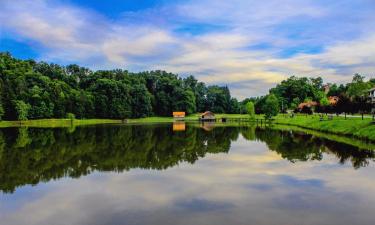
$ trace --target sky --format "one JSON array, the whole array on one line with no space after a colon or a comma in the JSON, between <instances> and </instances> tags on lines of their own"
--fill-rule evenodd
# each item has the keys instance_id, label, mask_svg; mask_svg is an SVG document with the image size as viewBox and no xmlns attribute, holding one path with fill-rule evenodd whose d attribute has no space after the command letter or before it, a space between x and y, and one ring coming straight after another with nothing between
<instances>
[{"instance_id":1,"label":"sky","mask_svg":"<svg viewBox=\"0 0 375 225\"><path fill-rule=\"evenodd\" d=\"M9 51L13 56L24 59L30 58L65 65L75 63L95 70L120 68L135 72L149 70L164 70L178 74L183 77L193 74L198 80L211 84L228 85L233 95L239 99L267 94L269 89L282 80L292 75L316 77L321 75L325 82L345 83L350 81L354 73L360 73L368 77L375 77L375 0L269 0L265 1L255 0L158 0L49 0L0 0L0 51Z\"/></svg>"}]
</instances>

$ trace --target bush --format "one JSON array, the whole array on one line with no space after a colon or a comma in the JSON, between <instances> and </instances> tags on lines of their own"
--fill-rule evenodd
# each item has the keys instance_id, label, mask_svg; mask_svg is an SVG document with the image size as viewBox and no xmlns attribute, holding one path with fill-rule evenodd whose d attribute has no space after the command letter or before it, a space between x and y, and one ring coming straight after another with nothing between
<instances>
[{"instance_id":1,"label":"bush","mask_svg":"<svg viewBox=\"0 0 375 225\"><path fill-rule=\"evenodd\" d=\"M75 115L76 114L71 113L67 113L67 118L73 120L76 118Z\"/></svg>"},{"instance_id":2,"label":"bush","mask_svg":"<svg viewBox=\"0 0 375 225\"><path fill-rule=\"evenodd\" d=\"M247 113L249 114L250 118L254 119L255 117L255 110L254 103L252 102L248 102L246 105Z\"/></svg>"},{"instance_id":3,"label":"bush","mask_svg":"<svg viewBox=\"0 0 375 225\"><path fill-rule=\"evenodd\" d=\"M30 105L25 103L24 101L20 100L14 100L13 103L16 113L17 119L20 120L27 120L28 118L28 113L31 107Z\"/></svg>"}]
</instances>

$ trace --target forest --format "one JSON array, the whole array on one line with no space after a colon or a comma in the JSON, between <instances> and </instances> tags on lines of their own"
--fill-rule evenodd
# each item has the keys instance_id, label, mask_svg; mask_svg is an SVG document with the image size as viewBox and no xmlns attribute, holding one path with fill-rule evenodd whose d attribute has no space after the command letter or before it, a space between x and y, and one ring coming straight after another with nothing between
<instances>
[{"instance_id":1,"label":"forest","mask_svg":"<svg viewBox=\"0 0 375 225\"><path fill-rule=\"evenodd\" d=\"M122 69L93 71L87 68L74 64L63 66L54 63L38 62L34 60L23 60L14 58L9 52L0 53L0 120L21 120L51 118L103 118L114 119L137 118L152 116L171 116L173 111L184 111L188 114L199 112L210 111L217 113L247 113L246 106L251 101L256 114L261 114L267 111L274 111L272 115L289 110L296 110L301 102L318 102L313 110L317 112L346 113L371 112L372 107L367 98L367 91L375 85L375 78L366 81L364 76L355 73L351 82L346 84L323 83L322 77L302 77L292 76L278 84L265 96L246 98L242 102L231 96L228 86L208 85L199 81L192 75L182 78L175 74L162 71L149 71L134 73ZM337 96L339 100L336 105L329 104L328 96ZM311 113L312 109L308 108L298 112Z\"/></svg>"},{"instance_id":2,"label":"forest","mask_svg":"<svg viewBox=\"0 0 375 225\"><path fill-rule=\"evenodd\" d=\"M202 82L198 82L192 75L183 79L177 75L163 71L152 71L133 73L121 69L111 70L101 70L95 71L76 65L61 66L53 63L39 62L32 60L21 60L13 57L8 53L0 53L0 119L5 120L21 120L47 118L65 118L71 116L78 118L111 118L115 119L136 118L151 116L171 116L172 111L184 111L188 113L202 112L208 110L220 113L239 113L239 102L231 96L228 87L215 85L207 86Z\"/></svg>"}]
</instances>

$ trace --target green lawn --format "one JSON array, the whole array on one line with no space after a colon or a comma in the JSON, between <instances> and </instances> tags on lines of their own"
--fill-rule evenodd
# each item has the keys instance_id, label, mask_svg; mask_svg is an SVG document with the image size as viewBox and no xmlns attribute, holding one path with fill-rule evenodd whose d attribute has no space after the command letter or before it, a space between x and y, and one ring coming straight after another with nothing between
<instances>
[{"instance_id":1,"label":"green lawn","mask_svg":"<svg viewBox=\"0 0 375 225\"><path fill-rule=\"evenodd\" d=\"M375 141L375 126L370 118L366 118L363 120L360 118L347 118L334 116L332 121L325 117L323 122L320 120L318 115L297 115L293 118L282 114L280 114L274 118L274 124L290 125L313 130L335 134L351 136L362 139ZM69 119L43 119L39 120L19 121L0 121L0 127L17 127L21 126L36 127L67 127L85 125L117 123L122 123L122 120L100 119L95 119L73 120L73 122ZM146 117L148 118L132 119L127 120L126 123L132 124L145 123L170 123L175 120L171 117ZM222 118L234 119L238 118L247 119L250 117L245 114L216 114L216 118ZM199 114L194 114L186 117L184 121L197 121L199 117ZM256 119L264 119L263 115L257 115Z\"/></svg>"},{"instance_id":2,"label":"green lawn","mask_svg":"<svg viewBox=\"0 0 375 225\"><path fill-rule=\"evenodd\" d=\"M321 122L318 115L309 116L301 115L295 116L294 118L286 117L283 115L278 115L275 119L275 123L280 124L288 125L292 125L300 127L319 131L326 132L343 135L353 136L358 138L370 140L375 142L375 126L370 118L366 118L363 120L360 118L349 118L339 117L334 116L333 120L329 120L326 116Z\"/></svg>"},{"instance_id":3,"label":"green lawn","mask_svg":"<svg viewBox=\"0 0 375 225\"><path fill-rule=\"evenodd\" d=\"M121 120L101 119L88 119L80 120L76 119L72 121L73 120L67 119L42 119L38 120L16 121L1 121L0 123L0 127L18 127L22 126L31 127L71 127L72 125L76 126L83 125L87 125L115 123L119 123L123 122Z\"/></svg>"}]
</instances>

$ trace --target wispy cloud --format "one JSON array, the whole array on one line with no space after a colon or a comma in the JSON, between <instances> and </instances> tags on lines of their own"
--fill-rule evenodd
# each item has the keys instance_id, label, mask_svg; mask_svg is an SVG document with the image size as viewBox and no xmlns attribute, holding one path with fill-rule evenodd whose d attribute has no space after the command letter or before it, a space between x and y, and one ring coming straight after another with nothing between
<instances>
[{"instance_id":1,"label":"wispy cloud","mask_svg":"<svg viewBox=\"0 0 375 225\"><path fill-rule=\"evenodd\" d=\"M227 84L235 95L241 98L253 95L265 94L268 88L290 75L321 76L328 81L344 82L349 80L354 71L370 75L375 65L375 17L372 12L375 8L374 2L370 0L348 1L319 1L313 0L299 1L295 0L279 1L231 1L195 0L160 4L156 7L131 12L127 11L114 18L109 18L102 14L99 9L94 10L58 1L19 1L3 0L0 17L1 31L8 36L35 43L41 60L55 61L61 63L78 63L94 69L123 67L133 71L157 69L164 69L184 75L193 74L202 80L211 84Z\"/></svg>"}]
</instances>

